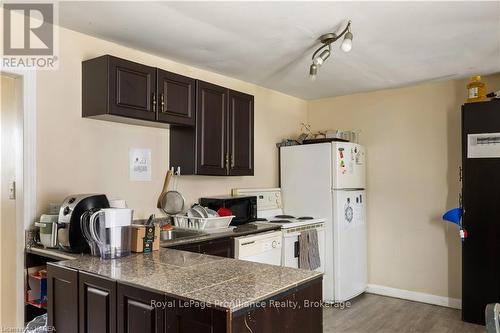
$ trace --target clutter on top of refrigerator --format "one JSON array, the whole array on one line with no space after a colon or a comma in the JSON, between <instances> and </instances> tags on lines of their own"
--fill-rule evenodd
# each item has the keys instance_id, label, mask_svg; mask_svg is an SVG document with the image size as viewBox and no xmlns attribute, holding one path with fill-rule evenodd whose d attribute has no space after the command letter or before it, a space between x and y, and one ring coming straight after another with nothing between
<instances>
[{"instance_id":1,"label":"clutter on top of refrigerator","mask_svg":"<svg viewBox=\"0 0 500 333\"><path fill-rule=\"evenodd\" d=\"M500 99L500 90L492 92L491 92L486 95L486 97L493 99Z\"/></svg>"},{"instance_id":2,"label":"clutter on top of refrigerator","mask_svg":"<svg viewBox=\"0 0 500 333\"><path fill-rule=\"evenodd\" d=\"M359 135L361 131L356 129L346 130L342 130L338 129L334 130L327 130L313 131L310 124L301 123L301 134L296 138L287 138L276 144L278 148L285 146L291 146L303 144L319 143L324 142L333 142L337 141L342 142L346 142L359 143Z\"/></svg>"},{"instance_id":3,"label":"clutter on top of refrigerator","mask_svg":"<svg viewBox=\"0 0 500 333\"><path fill-rule=\"evenodd\" d=\"M336 129L338 130L327 130L326 133L326 138L335 138L344 140L348 142L357 143L359 142L359 133L362 131L354 129L350 130L342 130Z\"/></svg>"}]
</instances>

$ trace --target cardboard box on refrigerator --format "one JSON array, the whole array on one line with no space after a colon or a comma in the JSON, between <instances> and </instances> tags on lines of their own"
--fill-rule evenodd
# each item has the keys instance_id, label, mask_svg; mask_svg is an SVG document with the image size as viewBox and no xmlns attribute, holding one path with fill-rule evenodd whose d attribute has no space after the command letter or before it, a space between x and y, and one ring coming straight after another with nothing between
<instances>
[{"instance_id":1,"label":"cardboard box on refrigerator","mask_svg":"<svg viewBox=\"0 0 500 333\"><path fill-rule=\"evenodd\" d=\"M131 252L147 252L159 250L160 244L160 227L156 225L157 226L147 226L140 224L131 224ZM152 250L148 250L149 247Z\"/></svg>"}]
</instances>

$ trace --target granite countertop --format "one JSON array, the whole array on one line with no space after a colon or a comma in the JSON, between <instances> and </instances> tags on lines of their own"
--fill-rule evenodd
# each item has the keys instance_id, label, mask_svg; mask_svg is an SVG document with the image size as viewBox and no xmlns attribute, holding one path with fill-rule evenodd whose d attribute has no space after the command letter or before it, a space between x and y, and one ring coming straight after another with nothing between
<instances>
[{"instance_id":1,"label":"granite countertop","mask_svg":"<svg viewBox=\"0 0 500 333\"><path fill-rule=\"evenodd\" d=\"M148 254L134 254L121 259L104 260L86 255L77 257L76 259L63 261L51 264L80 270L116 280L120 282L138 286L157 292L161 292L177 298L202 302L232 312L239 310L322 276L322 273L220 257L188 252L165 248Z\"/></svg>"},{"instance_id":2,"label":"granite countertop","mask_svg":"<svg viewBox=\"0 0 500 333\"><path fill-rule=\"evenodd\" d=\"M170 247L185 244L195 243L214 239L230 237L235 237L258 233L281 229L280 226L272 223L249 223L226 231L213 233L200 233L192 236L184 237L170 240L160 241L160 247ZM38 244L37 246L26 248L26 252L51 258L57 260L69 260L78 258L83 256L87 256L90 254L82 254L65 252L56 248L45 248Z\"/></svg>"},{"instance_id":3,"label":"granite countertop","mask_svg":"<svg viewBox=\"0 0 500 333\"><path fill-rule=\"evenodd\" d=\"M280 226L275 224L269 223L249 223L230 229L226 231L211 233L202 233L187 237L177 238L179 239L165 240L160 242L160 247L170 247L179 245L199 242L206 241L219 238L231 237L235 237L258 233L280 229Z\"/></svg>"},{"instance_id":4,"label":"granite countertop","mask_svg":"<svg viewBox=\"0 0 500 333\"><path fill-rule=\"evenodd\" d=\"M45 248L40 245L30 247L25 248L26 253L33 254L57 260L72 260L82 256L89 256L89 254L81 254L65 252L56 248Z\"/></svg>"}]
</instances>

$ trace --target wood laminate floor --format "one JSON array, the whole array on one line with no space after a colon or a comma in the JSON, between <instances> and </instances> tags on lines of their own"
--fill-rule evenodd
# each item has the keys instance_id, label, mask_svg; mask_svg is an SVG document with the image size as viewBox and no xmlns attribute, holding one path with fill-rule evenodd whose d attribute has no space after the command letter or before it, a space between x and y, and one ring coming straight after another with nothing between
<instances>
[{"instance_id":1,"label":"wood laminate floor","mask_svg":"<svg viewBox=\"0 0 500 333\"><path fill-rule=\"evenodd\" d=\"M465 333L486 332L484 326L461 322L461 311L454 309L371 294L364 294L351 301L351 307L342 310L338 308L323 308L323 321L324 333L372 333L376 332L387 333L415 332L452 333Z\"/></svg>"}]
</instances>

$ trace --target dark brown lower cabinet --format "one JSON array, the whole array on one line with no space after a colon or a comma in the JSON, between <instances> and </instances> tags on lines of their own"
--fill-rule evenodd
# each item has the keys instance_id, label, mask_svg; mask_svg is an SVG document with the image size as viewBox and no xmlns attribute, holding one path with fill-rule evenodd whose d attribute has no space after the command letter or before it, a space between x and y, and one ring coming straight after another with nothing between
<instances>
[{"instance_id":1,"label":"dark brown lower cabinet","mask_svg":"<svg viewBox=\"0 0 500 333\"><path fill-rule=\"evenodd\" d=\"M306 332L313 333L318 333L323 331L323 321L321 304L322 300L322 280L320 279L310 284L299 287L291 291L281 295L276 296L267 301L270 306L260 307L253 310L247 310L233 315L232 321L232 332L255 332L270 333L275 332L298 333ZM300 308L296 309L291 306L280 306L285 304L292 305L296 305Z\"/></svg>"},{"instance_id":2,"label":"dark brown lower cabinet","mask_svg":"<svg viewBox=\"0 0 500 333\"><path fill-rule=\"evenodd\" d=\"M234 258L234 242L233 238L227 237L192 244L194 243L175 246L171 247L174 249L186 251L211 255L224 257L229 258Z\"/></svg>"},{"instance_id":3,"label":"dark brown lower cabinet","mask_svg":"<svg viewBox=\"0 0 500 333\"><path fill-rule=\"evenodd\" d=\"M173 249L191 252L207 254L214 256L229 258L234 258L234 240L230 237L215 239L203 242L187 244L183 244L170 247Z\"/></svg>"},{"instance_id":4,"label":"dark brown lower cabinet","mask_svg":"<svg viewBox=\"0 0 500 333\"><path fill-rule=\"evenodd\" d=\"M116 333L116 294L117 285L116 281L83 272L79 272L79 323L80 333Z\"/></svg>"},{"instance_id":5,"label":"dark brown lower cabinet","mask_svg":"<svg viewBox=\"0 0 500 333\"><path fill-rule=\"evenodd\" d=\"M165 310L163 306L165 299L164 294L154 293L144 289L131 286L124 284L118 283L117 293L118 303L117 319L118 333L131 333L135 332L148 333L160 333L165 332Z\"/></svg>"},{"instance_id":6,"label":"dark brown lower cabinet","mask_svg":"<svg viewBox=\"0 0 500 333\"><path fill-rule=\"evenodd\" d=\"M170 247L172 249L180 250L189 252L200 253L200 243L192 243L188 244L183 244Z\"/></svg>"},{"instance_id":7,"label":"dark brown lower cabinet","mask_svg":"<svg viewBox=\"0 0 500 333\"><path fill-rule=\"evenodd\" d=\"M224 332L228 332L226 320L227 316L226 311L205 307L197 306L196 303L190 303L190 301L179 300L171 298L167 298L168 302L170 305L166 312L167 324L167 328L166 332L196 332L201 333Z\"/></svg>"},{"instance_id":8,"label":"dark brown lower cabinet","mask_svg":"<svg viewBox=\"0 0 500 333\"><path fill-rule=\"evenodd\" d=\"M225 309L210 307L188 300L182 300L136 286L123 283L107 278L59 266L55 264L48 264L48 325L54 327L56 332L73 333L104 333L179 333L183 332L214 333L226 333L253 332L266 333L279 332L296 333L307 332L318 333L322 332L322 311L321 306L322 286L320 278L303 285L296 287L265 301L266 306L246 308L232 313ZM297 304L298 308L291 307L286 305Z\"/></svg>"},{"instance_id":9,"label":"dark brown lower cabinet","mask_svg":"<svg viewBox=\"0 0 500 333\"><path fill-rule=\"evenodd\" d=\"M205 254L223 257L230 258L234 258L234 247L233 242L234 242L232 238L220 238L222 239L217 239L201 243L200 246L200 253Z\"/></svg>"},{"instance_id":10,"label":"dark brown lower cabinet","mask_svg":"<svg viewBox=\"0 0 500 333\"><path fill-rule=\"evenodd\" d=\"M48 326L55 328L56 332L78 332L78 271L73 269L65 268L54 265L48 265L48 279L47 283L48 289L48 306L47 310L48 316Z\"/></svg>"}]
</instances>

